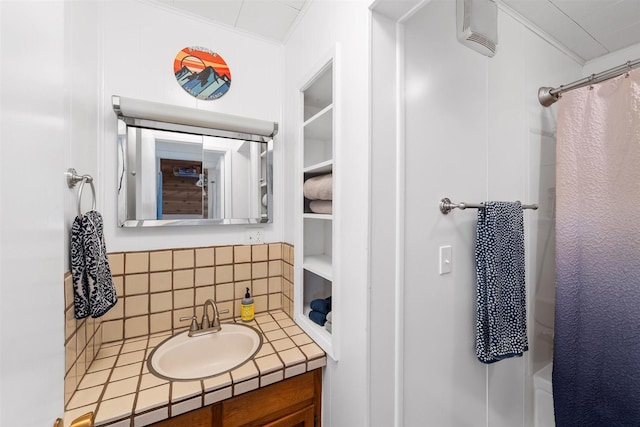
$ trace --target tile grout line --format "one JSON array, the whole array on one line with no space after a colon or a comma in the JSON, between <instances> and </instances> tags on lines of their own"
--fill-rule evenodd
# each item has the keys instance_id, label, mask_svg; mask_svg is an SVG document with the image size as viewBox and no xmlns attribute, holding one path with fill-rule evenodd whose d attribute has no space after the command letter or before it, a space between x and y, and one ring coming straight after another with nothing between
<instances>
[{"instance_id":1,"label":"tile grout line","mask_svg":"<svg viewBox=\"0 0 640 427\"><path fill-rule=\"evenodd\" d=\"M113 365L109 369L109 374L104 384L101 392L97 402L96 401L96 406L92 421L95 423L96 418L99 412L99 410L102 404L102 399L110 382L114 370L120 357L120 354L122 354L122 350L124 346L124 342L119 348Z\"/></svg>"},{"instance_id":2,"label":"tile grout line","mask_svg":"<svg viewBox=\"0 0 640 427\"><path fill-rule=\"evenodd\" d=\"M146 338L146 345L144 349L144 355L142 360L142 364L140 368L140 371L138 375L138 379L131 412L130 420L130 424L134 426L134 422L136 413L136 408L140 391L143 375L144 369L147 359L149 352L149 348L150 338ZM121 349L121 353L124 347L124 343Z\"/></svg>"}]
</instances>

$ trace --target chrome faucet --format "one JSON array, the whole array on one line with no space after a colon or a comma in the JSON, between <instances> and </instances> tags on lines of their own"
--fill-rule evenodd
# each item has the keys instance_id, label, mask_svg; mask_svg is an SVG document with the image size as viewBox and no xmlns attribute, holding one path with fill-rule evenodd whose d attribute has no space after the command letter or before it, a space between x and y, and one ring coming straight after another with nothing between
<instances>
[{"instance_id":1,"label":"chrome faucet","mask_svg":"<svg viewBox=\"0 0 640 427\"><path fill-rule=\"evenodd\" d=\"M219 319L219 312L216 303L211 299L207 299L203 306L203 316L201 326L203 330L211 328L212 332L217 332L221 329ZM213 310L213 322L210 322L208 315L208 307L211 306Z\"/></svg>"},{"instance_id":2,"label":"chrome faucet","mask_svg":"<svg viewBox=\"0 0 640 427\"><path fill-rule=\"evenodd\" d=\"M188 335L190 337L219 332L221 330L219 314L224 314L229 312L228 308L227 310L219 311L215 302L211 299L207 299L203 306L203 315L202 322L198 324L196 316L180 317L181 321L191 320L191 324ZM213 310L213 321L210 321L208 314L208 307L211 306Z\"/></svg>"}]
</instances>

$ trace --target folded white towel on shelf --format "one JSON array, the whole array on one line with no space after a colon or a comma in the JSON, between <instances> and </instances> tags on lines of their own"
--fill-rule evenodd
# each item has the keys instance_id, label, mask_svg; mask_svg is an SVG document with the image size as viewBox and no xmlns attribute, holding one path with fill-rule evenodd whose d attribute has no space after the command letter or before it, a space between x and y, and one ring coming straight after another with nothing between
<instances>
[{"instance_id":1,"label":"folded white towel on shelf","mask_svg":"<svg viewBox=\"0 0 640 427\"><path fill-rule=\"evenodd\" d=\"M323 214L332 214L332 200L312 200L309 205L310 210L314 213Z\"/></svg>"},{"instance_id":2,"label":"folded white towel on shelf","mask_svg":"<svg viewBox=\"0 0 640 427\"><path fill-rule=\"evenodd\" d=\"M332 174L327 174L325 175L321 175L310 178L305 181L303 187L303 196L310 200L332 200Z\"/></svg>"}]
</instances>

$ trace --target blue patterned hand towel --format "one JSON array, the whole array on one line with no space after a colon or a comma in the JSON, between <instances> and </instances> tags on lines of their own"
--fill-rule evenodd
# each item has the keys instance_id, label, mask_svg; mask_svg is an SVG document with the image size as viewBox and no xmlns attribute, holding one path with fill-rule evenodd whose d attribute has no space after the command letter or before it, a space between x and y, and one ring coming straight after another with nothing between
<instances>
[{"instance_id":1,"label":"blue patterned hand towel","mask_svg":"<svg viewBox=\"0 0 640 427\"><path fill-rule=\"evenodd\" d=\"M106 248L103 235L103 224L101 215L95 211L89 211L81 217L76 217L72 226L70 247L71 253L71 258L70 262L74 293L74 313L77 320L90 316L94 318L100 317L116 304L117 298L108 262Z\"/></svg>"},{"instance_id":2,"label":"blue patterned hand towel","mask_svg":"<svg viewBox=\"0 0 640 427\"><path fill-rule=\"evenodd\" d=\"M526 319L526 305L523 213L520 202L485 202L485 209L478 209L477 237L475 252L477 276L477 311L476 334L476 355L482 363L491 363L510 357L521 356L523 352L528 350Z\"/></svg>"}]
</instances>

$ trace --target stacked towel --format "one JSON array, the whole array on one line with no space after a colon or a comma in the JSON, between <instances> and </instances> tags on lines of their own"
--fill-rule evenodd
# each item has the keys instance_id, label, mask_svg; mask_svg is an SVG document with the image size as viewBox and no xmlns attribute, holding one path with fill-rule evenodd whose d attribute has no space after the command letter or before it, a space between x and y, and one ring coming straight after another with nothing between
<instances>
[{"instance_id":1,"label":"stacked towel","mask_svg":"<svg viewBox=\"0 0 640 427\"><path fill-rule=\"evenodd\" d=\"M106 247L104 242L102 217L97 211L89 211L80 218L76 217L72 226L70 247L71 257L70 261L74 293L74 313L77 320L90 316L94 318L100 317L116 304L117 300L116 291L112 279L110 268L108 263Z\"/></svg>"},{"instance_id":2,"label":"stacked towel","mask_svg":"<svg viewBox=\"0 0 640 427\"><path fill-rule=\"evenodd\" d=\"M521 356L523 352L528 350L526 319L526 295L525 284L523 211L520 203L496 202L487 202L484 209L478 209L477 239L475 252L477 276L477 312L476 335L476 355L482 363L491 363L514 356Z\"/></svg>"},{"instance_id":3,"label":"stacked towel","mask_svg":"<svg viewBox=\"0 0 640 427\"><path fill-rule=\"evenodd\" d=\"M327 318L327 314L331 312L331 297L324 299L318 299L311 301L310 305L311 311L309 314L309 318L319 325L324 326L326 322Z\"/></svg>"},{"instance_id":4,"label":"stacked towel","mask_svg":"<svg viewBox=\"0 0 640 427\"><path fill-rule=\"evenodd\" d=\"M331 301L332 297L328 297L324 299L319 299L313 300L310 304L310 308L314 311L320 312L326 316L331 310Z\"/></svg>"},{"instance_id":5,"label":"stacked towel","mask_svg":"<svg viewBox=\"0 0 640 427\"><path fill-rule=\"evenodd\" d=\"M328 312L326 316L326 321L325 325L324 325L327 331L331 333L332 331L332 312Z\"/></svg>"},{"instance_id":6,"label":"stacked towel","mask_svg":"<svg viewBox=\"0 0 640 427\"><path fill-rule=\"evenodd\" d=\"M310 202L309 207L312 212L322 214L332 214L332 200L314 200Z\"/></svg>"},{"instance_id":7,"label":"stacked towel","mask_svg":"<svg viewBox=\"0 0 640 427\"><path fill-rule=\"evenodd\" d=\"M303 185L303 193L306 198L310 200L332 200L332 174L326 174L313 177L306 180Z\"/></svg>"},{"instance_id":8,"label":"stacked towel","mask_svg":"<svg viewBox=\"0 0 640 427\"><path fill-rule=\"evenodd\" d=\"M311 311L309 314L309 318L314 322L323 327L326 322L326 314L321 313L316 311Z\"/></svg>"}]
</instances>

